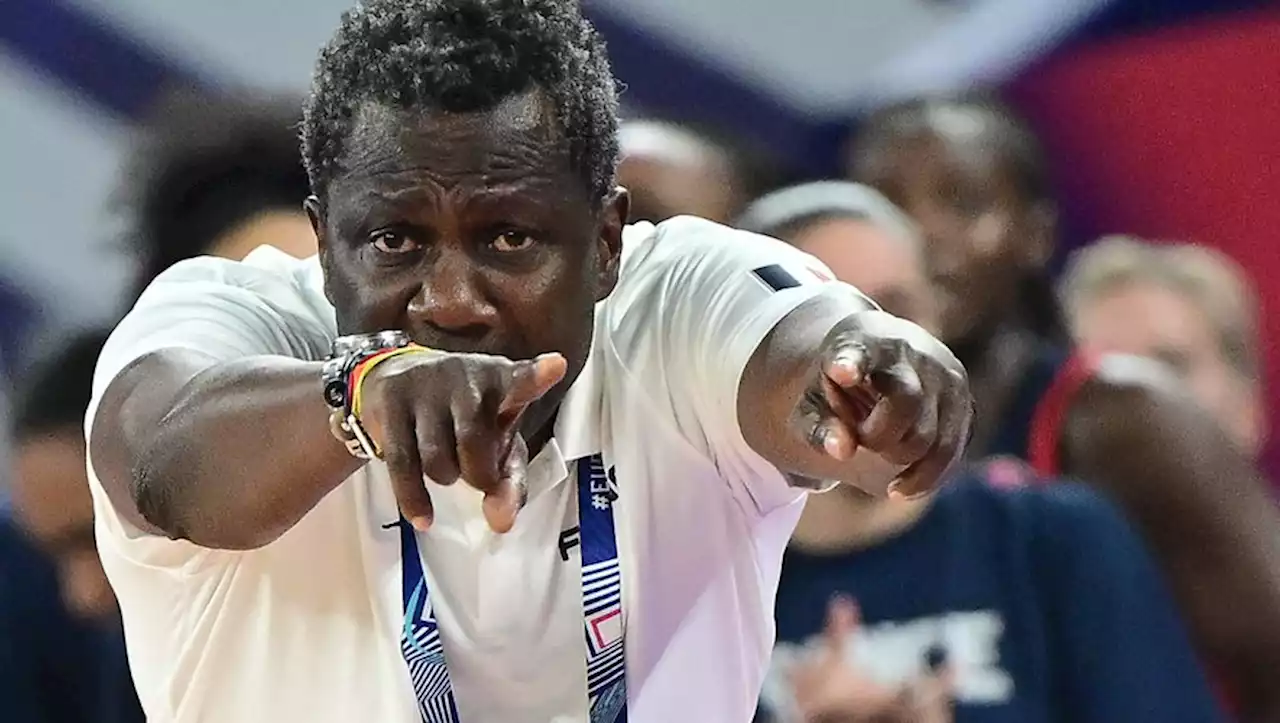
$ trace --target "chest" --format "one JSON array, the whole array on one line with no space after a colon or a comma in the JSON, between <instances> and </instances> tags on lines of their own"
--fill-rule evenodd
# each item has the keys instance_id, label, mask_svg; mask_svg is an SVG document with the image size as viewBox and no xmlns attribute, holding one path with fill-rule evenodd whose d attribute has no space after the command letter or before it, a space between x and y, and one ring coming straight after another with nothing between
<instances>
[{"instance_id":1,"label":"chest","mask_svg":"<svg viewBox=\"0 0 1280 723\"><path fill-rule=\"evenodd\" d=\"M581 644L573 629L582 624L582 576L581 537L574 485L565 482L531 499L510 532L499 535L489 530L480 511L480 496L461 484L433 491L438 521L428 533L417 535L418 549L431 595L431 604L453 642L493 651L503 648L543 649Z\"/></svg>"}]
</instances>

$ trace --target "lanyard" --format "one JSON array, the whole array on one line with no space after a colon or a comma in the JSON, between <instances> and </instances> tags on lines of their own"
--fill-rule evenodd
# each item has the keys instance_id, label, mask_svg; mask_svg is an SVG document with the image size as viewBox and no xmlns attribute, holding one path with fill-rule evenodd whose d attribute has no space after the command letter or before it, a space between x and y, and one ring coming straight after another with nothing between
<instances>
[{"instance_id":1,"label":"lanyard","mask_svg":"<svg viewBox=\"0 0 1280 723\"><path fill-rule=\"evenodd\" d=\"M621 580L613 508L618 496L613 469L606 470L600 454L577 460L576 469L587 680L586 687L590 710L590 723L625 723L627 719L624 640L622 629ZM402 558L403 623L401 631L401 650L408 667L423 723L460 723L442 643L413 527L402 521L401 530Z\"/></svg>"}]
</instances>

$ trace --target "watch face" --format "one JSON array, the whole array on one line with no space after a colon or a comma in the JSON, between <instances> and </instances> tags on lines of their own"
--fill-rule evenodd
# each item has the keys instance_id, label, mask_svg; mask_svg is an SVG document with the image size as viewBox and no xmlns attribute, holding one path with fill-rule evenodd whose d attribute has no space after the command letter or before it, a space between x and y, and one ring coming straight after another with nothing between
<instances>
[{"instance_id":1,"label":"watch face","mask_svg":"<svg viewBox=\"0 0 1280 723\"><path fill-rule=\"evenodd\" d=\"M376 352L386 349L397 349L408 345L411 341L403 331L392 330L369 334L361 334L341 336L332 342L330 358L325 362L322 372L323 393L327 404L336 409L345 409L348 399L347 376L362 359Z\"/></svg>"},{"instance_id":2,"label":"watch face","mask_svg":"<svg viewBox=\"0 0 1280 723\"><path fill-rule=\"evenodd\" d=\"M337 381L332 381L326 384L324 390L325 402L332 408L337 409L341 409L345 408L346 400L346 386L345 382L339 380Z\"/></svg>"}]
</instances>

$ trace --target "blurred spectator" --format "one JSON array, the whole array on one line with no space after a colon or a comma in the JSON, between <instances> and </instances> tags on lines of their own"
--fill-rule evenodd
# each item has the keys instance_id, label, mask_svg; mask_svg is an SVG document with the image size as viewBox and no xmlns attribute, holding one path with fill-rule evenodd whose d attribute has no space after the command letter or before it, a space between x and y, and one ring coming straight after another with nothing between
<instances>
[{"instance_id":1,"label":"blurred spectator","mask_svg":"<svg viewBox=\"0 0 1280 723\"><path fill-rule=\"evenodd\" d=\"M1028 460L1045 478L1064 473L1098 487L1119 503L1153 548L1201 650L1225 681L1227 698L1239 703L1242 720L1280 720L1280 686L1274 685L1274 671L1280 670L1280 519L1252 463L1156 365L1129 358L1095 358L1070 352L1064 322L1046 270L1056 234L1057 210L1042 152L1032 132L1004 106L985 96L915 99L877 112L867 122L852 149L849 168L855 177L876 187L913 217L923 230L928 270L940 293L940 332L967 367L978 406L971 456L1008 455Z\"/></svg>"},{"instance_id":2,"label":"blurred spectator","mask_svg":"<svg viewBox=\"0 0 1280 723\"><path fill-rule=\"evenodd\" d=\"M0 526L0 564L22 576L24 586L7 585L0 592L0 627L20 633L0 639L0 686L0 705L11 705L0 717L7 722L80 721L102 723L143 719L128 670L115 602L94 544L92 503L85 471L84 421L94 366L106 334L88 333L67 344L22 384L15 414L16 457L12 514ZM117 199L128 211L131 223L125 240L140 262L139 291L162 270L182 260L207 253L237 259L261 245L272 245L300 258L316 253L316 240L301 204L309 192L296 132L301 101L208 97L180 94L161 105L125 175Z\"/></svg>"},{"instance_id":3,"label":"blurred spectator","mask_svg":"<svg viewBox=\"0 0 1280 723\"><path fill-rule=\"evenodd\" d=\"M779 647L764 698L765 708L780 711L779 720L892 721L952 720L936 700L942 693L955 698L955 721L1133 721L1212 721L1220 719L1180 622L1141 544L1102 498L1076 484L1003 491L990 484L1002 467L963 474L932 501L876 500L852 490L836 489L810 499L784 559L777 604ZM847 282L925 326L934 323L932 292L924 278L919 235L913 224L881 194L858 184L823 182L778 191L749 206L739 225L781 238L814 254ZM856 596L864 625L843 624L839 602L825 624L829 605L839 595Z\"/></svg>"},{"instance_id":4,"label":"blurred spectator","mask_svg":"<svg viewBox=\"0 0 1280 723\"><path fill-rule=\"evenodd\" d=\"M619 131L621 158L618 173L619 183L631 192L631 221L659 222L678 215L692 215L723 223L738 211L745 193L743 171L731 150L704 135L678 124L649 120L635 120L622 123Z\"/></svg>"},{"instance_id":5,"label":"blurred spectator","mask_svg":"<svg viewBox=\"0 0 1280 723\"><path fill-rule=\"evenodd\" d=\"M7 278L0 274L0 379L7 378L19 362L20 351L28 341L29 336L37 320L37 310L31 300ZM1 463L4 455L0 455Z\"/></svg>"},{"instance_id":6,"label":"blurred spectator","mask_svg":"<svg viewBox=\"0 0 1280 723\"><path fill-rule=\"evenodd\" d=\"M794 712L789 676L844 678L848 689L839 694L797 696L804 719L914 723L923 712L909 706L886 707L886 702L910 701L905 691L931 686L930 677L945 672L957 722L1187 723L1223 720L1177 612L1142 543L1107 501L1086 487L1071 483L1003 489L994 486L984 471L962 474L933 499L919 502L875 500L839 488L811 501L784 560L777 601L778 645L764 706ZM829 605L842 594L857 599L863 624L834 638L823 627ZM832 645L842 653L838 662L808 657Z\"/></svg>"},{"instance_id":7,"label":"blurred spectator","mask_svg":"<svg viewBox=\"0 0 1280 723\"><path fill-rule=\"evenodd\" d=\"M143 720L129 674L116 602L97 555L93 527L93 508L85 466L84 417L89 403L93 370L107 333L92 331L69 341L22 379L14 412L14 469L11 514L0 520L0 562L7 580L0 591L0 665L0 719L13 722L78 721L100 723Z\"/></svg>"},{"instance_id":8,"label":"blurred spectator","mask_svg":"<svg viewBox=\"0 0 1280 723\"><path fill-rule=\"evenodd\" d=\"M162 104L124 176L118 199L132 219L125 241L141 263L138 291L159 273L178 261L200 255L214 255L238 259L259 246L272 245L302 259L316 252L316 239L301 204L310 191L301 159L297 128L301 115L301 100L211 97L179 93Z\"/></svg>"},{"instance_id":9,"label":"blurred spectator","mask_svg":"<svg viewBox=\"0 0 1280 723\"><path fill-rule=\"evenodd\" d=\"M1150 243L1126 237L1108 237L1075 253L1060 284L1074 334L1083 347L1103 352L1136 354L1164 361L1178 374L1188 391L1210 412L1242 450L1256 457L1265 441L1266 414L1262 397L1257 322L1258 300L1242 268L1222 252L1195 245Z\"/></svg>"}]
</instances>

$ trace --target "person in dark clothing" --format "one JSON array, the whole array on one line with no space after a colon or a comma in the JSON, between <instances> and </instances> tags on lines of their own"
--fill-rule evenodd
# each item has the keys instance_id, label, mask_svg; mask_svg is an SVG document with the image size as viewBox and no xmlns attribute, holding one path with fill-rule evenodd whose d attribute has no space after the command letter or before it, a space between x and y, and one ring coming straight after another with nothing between
<instances>
[{"instance_id":1,"label":"person in dark clothing","mask_svg":"<svg viewBox=\"0 0 1280 723\"><path fill-rule=\"evenodd\" d=\"M0 564L6 576L0 591L0 627L17 631L0 639L0 707L0 720L17 723L73 722L126 723L143 719L130 676L115 600L95 548L92 502L86 477L84 427L94 366L107 334L95 330L67 342L21 383L14 421L16 438L13 507L0 518ZM175 262L205 254L238 259L262 245L271 245L299 257L316 253L315 235L301 205L310 188L296 140L302 102L249 96L215 97L178 93L166 99L155 111L124 175L115 200L129 215L125 243L140 264L137 291Z\"/></svg>"},{"instance_id":2,"label":"person in dark clothing","mask_svg":"<svg viewBox=\"0 0 1280 723\"><path fill-rule=\"evenodd\" d=\"M778 646L764 702L779 710L791 710L785 676L810 651L838 643L844 646L843 666L826 675L850 676L848 667L891 693L929 675L934 667L947 668L955 723L1207 723L1223 719L1166 588L1142 544L1111 505L1087 486L1066 482L999 489L985 470L975 470L952 481L934 500L917 503L862 500L863 519L839 518L845 537L838 541L813 518L800 527L784 560L777 605ZM856 599L861 625L836 641L826 632L828 609L840 595ZM836 712L866 711L864 700L800 700L809 721L818 713L843 721Z\"/></svg>"},{"instance_id":3,"label":"person in dark clothing","mask_svg":"<svg viewBox=\"0 0 1280 723\"><path fill-rule=\"evenodd\" d=\"M852 147L848 168L853 177L880 190L921 225L928 273L942 295L940 333L969 369L978 407L970 458L1007 455L1027 460L1042 475L1068 474L1101 490L1119 504L1153 550L1202 653L1244 721L1280 721L1280 687L1273 684L1280 665L1280 517L1253 465L1160 363L1124 357L1095 358L1074 354L1045 268L1053 250L1058 212L1043 154L1032 132L1003 105L984 95L915 99L881 110L868 119Z\"/></svg>"},{"instance_id":4,"label":"person in dark clothing","mask_svg":"<svg viewBox=\"0 0 1280 723\"><path fill-rule=\"evenodd\" d=\"M23 377L14 412L14 474L11 487L12 507L0 513L0 568L5 572L0 587L0 718L9 723L132 723L144 720L130 677L115 599L98 559L93 532L93 507L86 476L83 426L96 361L107 334L94 330L73 339Z\"/></svg>"},{"instance_id":5,"label":"person in dark clothing","mask_svg":"<svg viewBox=\"0 0 1280 723\"><path fill-rule=\"evenodd\" d=\"M837 489L809 500L784 561L777 607L779 646L763 706L783 718L831 721L1031 721L1214 721L1219 716L1168 594L1140 544L1104 498L1075 484L1010 491L999 487L1032 487L1026 467L997 462L962 475L932 502L879 501ZM942 323L924 272L919 228L882 195L864 185L824 181L781 190L752 204L739 222L746 228L779 237L818 257L841 279L856 285L882 305L891 305L929 329ZM842 596L854 596L861 612L861 626L849 624L848 602L832 602Z\"/></svg>"}]
</instances>

